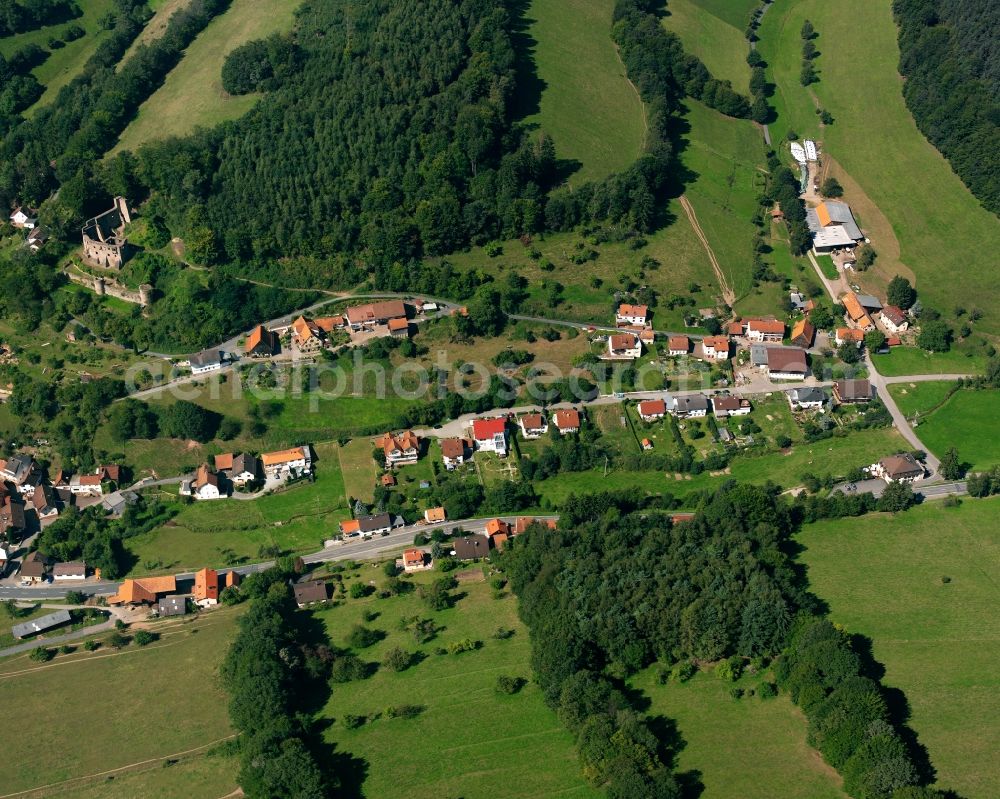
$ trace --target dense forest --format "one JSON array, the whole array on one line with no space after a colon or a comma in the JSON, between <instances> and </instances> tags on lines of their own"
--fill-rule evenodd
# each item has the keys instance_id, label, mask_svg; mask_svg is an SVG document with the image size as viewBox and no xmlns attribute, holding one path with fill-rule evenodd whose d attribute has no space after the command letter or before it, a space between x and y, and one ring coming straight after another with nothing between
<instances>
[{"instance_id":1,"label":"dense forest","mask_svg":"<svg viewBox=\"0 0 1000 799\"><path fill-rule=\"evenodd\" d=\"M79 17L82 12L75 0L18 0L0 0L0 37L6 36L60 23Z\"/></svg>"},{"instance_id":2,"label":"dense forest","mask_svg":"<svg viewBox=\"0 0 1000 799\"><path fill-rule=\"evenodd\" d=\"M575 736L583 773L611 797L671 799L681 792L646 720L634 708L622 681L657 660L672 673L692 673L699 663L716 662L717 673L738 674L745 668L759 670L776 658L776 677L809 716L809 740L845 777L845 790L858 799L889 797L937 797L938 793L918 786L928 777L918 768L869 664L855 650L854 641L818 616L819 604L807 591L787 554L790 536L801 520L800 508L785 501L776 488L732 483L705 497L693 521L674 524L656 499L642 499L638 492L571 497L563 508L558 530L536 526L505 550L499 561L519 599L519 610L531 632L533 674L548 702Z\"/></svg>"},{"instance_id":3,"label":"dense forest","mask_svg":"<svg viewBox=\"0 0 1000 799\"><path fill-rule=\"evenodd\" d=\"M894 0L894 12L899 26L900 72L906 79L903 88L904 98L920 129L949 161L956 172L987 209L1000 214L1000 115L1000 39L996 36L1000 23L1000 5L992 0Z\"/></svg>"}]
</instances>

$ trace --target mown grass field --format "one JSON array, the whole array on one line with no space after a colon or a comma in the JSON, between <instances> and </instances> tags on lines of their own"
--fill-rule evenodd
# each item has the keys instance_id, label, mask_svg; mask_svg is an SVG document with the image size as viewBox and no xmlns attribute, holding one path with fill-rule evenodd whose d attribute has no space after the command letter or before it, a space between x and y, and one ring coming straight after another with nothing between
<instances>
[{"instance_id":1,"label":"mown grass field","mask_svg":"<svg viewBox=\"0 0 1000 799\"><path fill-rule=\"evenodd\" d=\"M890 4L853 0L832 4L811 0L777 0L766 14L761 33L760 49L773 68L778 91L774 99L780 118L772 130L780 137L791 127L801 135L819 134L811 96L798 83L801 54L800 30L803 19L811 19L817 31L819 83L811 87L822 106L831 112L835 122L820 132L825 156L833 158L891 225L884 235L872 229L873 246L880 255L875 267L861 277L863 286L879 291L894 274L913 272L924 305L949 313L954 306L974 303L987 313L974 329L995 335L1000 332L1000 289L993 277L991 255L1000 245L1000 221L981 207L943 158L919 132L901 97L901 80L897 72L899 55ZM850 186L846 184L845 200L855 203ZM861 213L863 228L874 221Z\"/></svg>"},{"instance_id":2,"label":"mown grass field","mask_svg":"<svg viewBox=\"0 0 1000 799\"><path fill-rule=\"evenodd\" d=\"M687 683L659 685L656 680L657 667L653 667L631 678L630 686L644 695L651 703L647 713L674 720L682 743L675 768L681 773L698 772L705 792L699 794L702 799L771 799L779 796L783 799L842 799L845 795L840 789L840 778L806 742L806 720L785 694L766 700L750 695L734 701L729 692L734 685L705 672L698 674ZM766 675L744 675L735 685L748 691L773 677Z\"/></svg>"},{"instance_id":3,"label":"mown grass field","mask_svg":"<svg viewBox=\"0 0 1000 799\"><path fill-rule=\"evenodd\" d=\"M682 118L680 159L691 178L684 191L737 299L750 291L754 228L751 219L757 206L757 196L764 179L764 147L760 133L750 122L727 117L693 100L687 100L687 111Z\"/></svg>"},{"instance_id":4,"label":"mown grass field","mask_svg":"<svg viewBox=\"0 0 1000 799\"><path fill-rule=\"evenodd\" d=\"M890 384L889 389L890 394L902 412L909 417L919 414L924 415L933 411L943 404L955 389L957 383L950 381L930 381L928 382Z\"/></svg>"},{"instance_id":5,"label":"mown grass field","mask_svg":"<svg viewBox=\"0 0 1000 799\"><path fill-rule=\"evenodd\" d=\"M666 28L680 37L687 52L699 58L717 79L730 80L737 91L746 93L750 75L750 69L746 62L748 47L744 34L747 19L742 19L738 26L717 15L698 0L669 0L663 22Z\"/></svg>"},{"instance_id":6,"label":"mown grass field","mask_svg":"<svg viewBox=\"0 0 1000 799\"><path fill-rule=\"evenodd\" d=\"M741 32L745 30L751 11L759 4L754 0L692 0L693 4L724 21ZM671 0L670 7L675 4Z\"/></svg>"},{"instance_id":7,"label":"mown grass field","mask_svg":"<svg viewBox=\"0 0 1000 799\"><path fill-rule=\"evenodd\" d=\"M1000 390L962 390L957 392L919 425L918 434L923 443L940 457L951 447L955 447L961 460L977 470L989 468L1000 463L1000 437L996 436L997 424L997 404L1000 400Z\"/></svg>"},{"instance_id":8,"label":"mown grass field","mask_svg":"<svg viewBox=\"0 0 1000 799\"><path fill-rule=\"evenodd\" d=\"M1000 638L1000 623L996 612L1000 557L1000 530L996 523L1000 509L1000 499L985 500L966 499L958 509L931 502L896 516L866 516L862 523L824 522L808 526L798 535L811 589L831 606L831 620L872 639L874 659L886 667L883 683L903 691L911 709L910 725L928 751L940 785L968 799L995 797L1000 773L996 752L1000 750L1000 675L996 667L996 653Z\"/></svg>"},{"instance_id":9,"label":"mown grass field","mask_svg":"<svg viewBox=\"0 0 1000 799\"><path fill-rule=\"evenodd\" d=\"M525 11L527 27L519 41L530 47L535 75L522 77L519 92L523 106L521 110L529 124L536 124L553 138L558 158L578 164L568 177L571 186L601 178L624 169L636 159L643 145L645 133L645 118L641 101L628 81L611 37L612 4L602 0L532 0Z\"/></svg>"},{"instance_id":10,"label":"mown grass field","mask_svg":"<svg viewBox=\"0 0 1000 799\"><path fill-rule=\"evenodd\" d=\"M162 622L155 627L161 639L143 649L132 645L117 653L106 646L88 654L79 646L74 654L57 656L47 664L33 663L25 654L4 660L0 667L0 684L18 702L17 735L9 736L5 749L4 792L22 791L91 775L154 758L163 758L220 740L231 734L226 709L226 698L216 679L216 671L233 633L239 610L225 609L185 622ZM167 769L160 760L138 773L109 781L102 777L45 789L44 796L187 796L223 796L235 788L235 762L202 755Z\"/></svg>"},{"instance_id":11,"label":"mown grass field","mask_svg":"<svg viewBox=\"0 0 1000 799\"><path fill-rule=\"evenodd\" d=\"M389 599L349 600L339 607L315 611L336 646L344 646L352 625L362 622L362 609L380 614L366 626L385 631L386 637L374 646L356 653L365 661L380 661L387 650L395 646L424 655L424 660L397 674L383 667L367 680L336 685L321 715L332 721L324 737L340 752L365 760L368 765L361 788L368 799L436 799L447 796L481 799L565 796L580 799L600 796L582 778L570 736L530 682L516 695L499 695L495 689L496 677L502 674L530 679L528 632L517 617L515 598L492 599L490 586L483 582L463 582L455 593L462 596L452 608L434 613L413 593ZM379 718L351 731L342 722L346 714L369 716L406 703L425 707L417 719ZM410 633L398 629L401 617L431 618L441 629L434 640L418 646ZM437 655L433 650L467 638L484 642L480 650L454 655ZM360 580L382 580L381 571L366 564L360 568ZM505 641L491 636L499 626L516 632ZM441 575L432 572L414 579L423 583Z\"/></svg>"},{"instance_id":12,"label":"mown grass field","mask_svg":"<svg viewBox=\"0 0 1000 799\"><path fill-rule=\"evenodd\" d=\"M49 51L48 40L54 36L60 39L67 28L77 24L85 30L86 35L59 48L51 51L49 57L31 72L46 89L40 99L25 112L29 115L35 110L53 101L59 90L77 75L102 41L109 34L99 24L99 19L112 8L112 0L88 0L79 4L83 14L77 19L0 39L0 55L6 56L30 44L35 44Z\"/></svg>"},{"instance_id":13,"label":"mown grass field","mask_svg":"<svg viewBox=\"0 0 1000 799\"><path fill-rule=\"evenodd\" d=\"M302 0L233 0L229 9L210 23L186 50L181 60L170 73L161 87L140 107L138 115L122 134L113 152L123 149L134 149L146 141L187 134L199 126L211 127L221 122L241 116L253 106L260 95L230 96L221 86L221 69L226 55L237 46L248 41L291 29L296 9Z\"/></svg>"},{"instance_id":14,"label":"mown grass field","mask_svg":"<svg viewBox=\"0 0 1000 799\"><path fill-rule=\"evenodd\" d=\"M225 499L190 503L166 524L146 534L129 539L126 544L137 560L132 573L172 573L209 566L221 566L235 563L260 560L259 547L276 545L283 550L294 552L314 551L322 547L323 540L338 532L338 522L350 517L336 444L316 444L316 482L304 482L254 500Z\"/></svg>"},{"instance_id":15,"label":"mown grass field","mask_svg":"<svg viewBox=\"0 0 1000 799\"><path fill-rule=\"evenodd\" d=\"M337 454L344 485L345 496L360 499L367 502L371 501L378 470L372 455L374 447L372 441L366 437L352 440L343 447L338 447Z\"/></svg>"},{"instance_id":16,"label":"mown grass field","mask_svg":"<svg viewBox=\"0 0 1000 799\"><path fill-rule=\"evenodd\" d=\"M945 352L930 353L916 347L901 346L892 348L887 355L873 355L873 362L877 371L885 376L899 376L915 374L974 374L982 372L986 361L985 355L970 346L965 346L960 344Z\"/></svg>"},{"instance_id":17,"label":"mown grass field","mask_svg":"<svg viewBox=\"0 0 1000 799\"><path fill-rule=\"evenodd\" d=\"M826 476L844 476L852 467L868 465L888 454L906 449L906 443L893 428L853 432L845 438L835 438L810 444L796 443L787 454L774 452L756 457L736 456L725 473L715 475L705 472L699 475L685 475L678 479L673 474L654 471L611 471L605 476L601 470L560 474L536 484L537 492L550 507L559 506L569 495L611 490L620 490L638 486L650 494L672 494L680 498L694 491L717 488L730 479L759 483L771 480L786 489L800 485L802 475L808 472L822 479Z\"/></svg>"}]
</instances>

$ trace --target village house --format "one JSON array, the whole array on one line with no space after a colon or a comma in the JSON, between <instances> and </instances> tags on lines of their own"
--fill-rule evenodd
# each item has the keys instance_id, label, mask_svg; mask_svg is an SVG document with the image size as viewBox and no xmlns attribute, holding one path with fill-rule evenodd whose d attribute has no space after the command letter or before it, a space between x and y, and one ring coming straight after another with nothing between
<instances>
[{"instance_id":1,"label":"village house","mask_svg":"<svg viewBox=\"0 0 1000 799\"><path fill-rule=\"evenodd\" d=\"M865 379L843 379L835 382L833 388L834 395L838 403L847 404L868 403L872 398L872 389L869 380Z\"/></svg>"},{"instance_id":2,"label":"village house","mask_svg":"<svg viewBox=\"0 0 1000 799\"><path fill-rule=\"evenodd\" d=\"M17 496L3 496L0 502L0 535L9 541L20 540L27 531L27 522L24 503Z\"/></svg>"},{"instance_id":3,"label":"village house","mask_svg":"<svg viewBox=\"0 0 1000 799\"><path fill-rule=\"evenodd\" d=\"M392 516L388 513L385 512L381 513L361 516L357 519L358 525L358 531L362 536L369 537L375 534L388 534L392 528Z\"/></svg>"},{"instance_id":4,"label":"village house","mask_svg":"<svg viewBox=\"0 0 1000 799\"><path fill-rule=\"evenodd\" d=\"M888 482L913 482L924 478L924 470L922 466L911 453L901 453L884 458L869 467L869 473L882 478Z\"/></svg>"},{"instance_id":5,"label":"village house","mask_svg":"<svg viewBox=\"0 0 1000 799\"><path fill-rule=\"evenodd\" d=\"M807 349L812 346L815 336L815 327L807 318L801 318L793 326L790 337L790 342L796 346Z\"/></svg>"},{"instance_id":6,"label":"village house","mask_svg":"<svg viewBox=\"0 0 1000 799\"><path fill-rule=\"evenodd\" d=\"M636 305L623 303L618 306L616 314L616 325L620 327L623 326L638 326L643 327L647 324L648 316L648 307L645 305Z\"/></svg>"},{"instance_id":7,"label":"village house","mask_svg":"<svg viewBox=\"0 0 1000 799\"><path fill-rule=\"evenodd\" d=\"M813 237L813 249L816 254L828 253L837 249L853 247L865 237L857 225L849 206L846 203L828 200L813 208L808 208L806 214L806 223Z\"/></svg>"},{"instance_id":8,"label":"village house","mask_svg":"<svg viewBox=\"0 0 1000 799\"><path fill-rule=\"evenodd\" d=\"M779 320L769 319L751 319L746 321L745 326L745 336L752 342L781 342L783 338L785 329L784 323Z\"/></svg>"},{"instance_id":9,"label":"village house","mask_svg":"<svg viewBox=\"0 0 1000 799\"><path fill-rule=\"evenodd\" d=\"M210 471L207 464L203 464L198 467L194 480L183 480L179 493L184 496L189 496L197 500L211 500L221 498L225 496L220 487L220 479L217 473Z\"/></svg>"},{"instance_id":10,"label":"village house","mask_svg":"<svg viewBox=\"0 0 1000 799\"><path fill-rule=\"evenodd\" d=\"M728 336L706 336L701 343L703 358L710 360L723 361L728 360L730 353L730 341Z\"/></svg>"},{"instance_id":11,"label":"village house","mask_svg":"<svg viewBox=\"0 0 1000 799\"><path fill-rule=\"evenodd\" d=\"M578 410L572 409L559 409L553 415L553 421L560 434L565 434L578 433L581 428L581 416Z\"/></svg>"},{"instance_id":12,"label":"village house","mask_svg":"<svg viewBox=\"0 0 1000 799\"><path fill-rule=\"evenodd\" d=\"M109 269L120 269L135 251L124 235L125 226L131 222L130 213L125 198L116 195L112 208L86 222L81 229L82 243L82 252L84 261L92 265Z\"/></svg>"},{"instance_id":13,"label":"village house","mask_svg":"<svg viewBox=\"0 0 1000 799\"><path fill-rule=\"evenodd\" d=\"M163 618L177 616L182 616L187 614L187 597L176 595L161 598L157 604L156 608L157 616Z\"/></svg>"},{"instance_id":14,"label":"village house","mask_svg":"<svg viewBox=\"0 0 1000 799\"><path fill-rule=\"evenodd\" d=\"M12 626L11 631L13 638L20 640L32 635L53 629L64 624L72 623L72 616L68 610L62 609L46 615Z\"/></svg>"},{"instance_id":15,"label":"village house","mask_svg":"<svg viewBox=\"0 0 1000 799\"><path fill-rule=\"evenodd\" d=\"M898 333L906 331L909 325L907 315L899 308L895 306L886 306L880 310L879 318L886 330L892 333Z\"/></svg>"},{"instance_id":16,"label":"village house","mask_svg":"<svg viewBox=\"0 0 1000 799\"><path fill-rule=\"evenodd\" d=\"M536 439L548 432L548 424L544 415L540 413L529 413L521 416L518 422L524 439Z\"/></svg>"},{"instance_id":17,"label":"village house","mask_svg":"<svg viewBox=\"0 0 1000 799\"><path fill-rule=\"evenodd\" d=\"M379 440L377 445L383 452L385 456L385 464L386 468L416 463L419 457L420 447L420 439L409 429L397 435L387 432Z\"/></svg>"},{"instance_id":18,"label":"village house","mask_svg":"<svg viewBox=\"0 0 1000 799\"><path fill-rule=\"evenodd\" d=\"M845 341L849 341L860 347L864 340L864 332L858 329L847 327L838 327L835 332L835 343L839 348Z\"/></svg>"},{"instance_id":19,"label":"village house","mask_svg":"<svg viewBox=\"0 0 1000 799\"><path fill-rule=\"evenodd\" d=\"M386 472L380 476L380 484L384 487L389 488L393 487L397 485L397 481L394 474L391 472Z\"/></svg>"},{"instance_id":20,"label":"village house","mask_svg":"<svg viewBox=\"0 0 1000 799\"><path fill-rule=\"evenodd\" d=\"M608 337L608 353L607 357L617 359L635 359L640 357L642 352L642 343L638 336L632 333L624 333L620 334L613 334Z\"/></svg>"},{"instance_id":21,"label":"village house","mask_svg":"<svg viewBox=\"0 0 1000 799\"><path fill-rule=\"evenodd\" d=\"M49 569L49 562L47 558L38 551L34 550L26 555L22 560L19 574L19 578L23 581L33 583L40 583L44 581Z\"/></svg>"},{"instance_id":22,"label":"village house","mask_svg":"<svg viewBox=\"0 0 1000 799\"><path fill-rule=\"evenodd\" d=\"M501 457L506 457L507 453L506 426L506 420L501 418L493 419L475 419L472 424L472 437L476 447L479 451L494 452Z\"/></svg>"},{"instance_id":23,"label":"village house","mask_svg":"<svg viewBox=\"0 0 1000 799\"><path fill-rule=\"evenodd\" d=\"M46 484L41 484L34 491L32 497L32 504L40 521L44 521L58 516L59 512L59 501L55 491L52 487Z\"/></svg>"},{"instance_id":24,"label":"village house","mask_svg":"<svg viewBox=\"0 0 1000 799\"><path fill-rule=\"evenodd\" d=\"M512 535L520 535L525 533L530 526L537 523L547 527L551 530L555 530L557 526L556 519L538 519L528 516L520 516L515 519L515 523L511 532Z\"/></svg>"},{"instance_id":25,"label":"village house","mask_svg":"<svg viewBox=\"0 0 1000 799\"><path fill-rule=\"evenodd\" d=\"M74 581L81 581L86 579L87 571L86 563L82 561L66 562L55 564L52 568L52 573L53 581L57 582Z\"/></svg>"},{"instance_id":26,"label":"village house","mask_svg":"<svg viewBox=\"0 0 1000 799\"><path fill-rule=\"evenodd\" d=\"M218 604L220 590L219 585L219 577L216 569L204 568L195 573L192 597L196 605L204 608Z\"/></svg>"},{"instance_id":27,"label":"village house","mask_svg":"<svg viewBox=\"0 0 1000 799\"><path fill-rule=\"evenodd\" d=\"M465 462L467 447L467 443L465 439L455 437L444 439L440 442L443 463L447 470L451 471Z\"/></svg>"},{"instance_id":28,"label":"village house","mask_svg":"<svg viewBox=\"0 0 1000 799\"><path fill-rule=\"evenodd\" d=\"M308 445L262 454L260 460L267 477L274 479L287 479L311 473L311 457Z\"/></svg>"},{"instance_id":29,"label":"village house","mask_svg":"<svg viewBox=\"0 0 1000 799\"><path fill-rule=\"evenodd\" d=\"M639 402L637 408L638 413L641 419L646 422L650 422L664 418L667 412L666 403L663 399L658 400L647 400Z\"/></svg>"},{"instance_id":30,"label":"village house","mask_svg":"<svg viewBox=\"0 0 1000 799\"><path fill-rule=\"evenodd\" d=\"M439 523L446 521L446 512L443 506L440 506L426 509L424 513L424 521L430 524Z\"/></svg>"},{"instance_id":31,"label":"village house","mask_svg":"<svg viewBox=\"0 0 1000 799\"><path fill-rule=\"evenodd\" d=\"M300 352L312 352L321 348L324 342L324 334L321 328L313 321L303 316L299 316L291 325L291 339L293 343Z\"/></svg>"},{"instance_id":32,"label":"village house","mask_svg":"<svg viewBox=\"0 0 1000 799\"><path fill-rule=\"evenodd\" d=\"M497 551L502 551L507 542L514 534L510 524L498 518L495 518L488 521L485 529L489 542L490 547Z\"/></svg>"},{"instance_id":33,"label":"village house","mask_svg":"<svg viewBox=\"0 0 1000 799\"><path fill-rule=\"evenodd\" d=\"M387 324L392 320L406 320L407 316L406 307L402 300L389 300L348 308L346 312L347 323L352 331L371 329L379 325Z\"/></svg>"},{"instance_id":34,"label":"village house","mask_svg":"<svg viewBox=\"0 0 1000 799\"><path fill-rule=\"evenodd\" d=\"M397 318L389 319L387 323L387 328L390 335L395 338L408 338L410 330L408 319L404 318Z\"/></svg>"},{"instance_id":35,"label":"village house","mask_svg":"<svg viewBox=\"0 0 1000 799\"><path fill-rule=\"evenodd\" d=\"M786 394L790 405L793 410L813 410L822 408L826 401L826 395L821 389L812 387L803 387L789 390Z\"/></svg>"},{"instance_id":36,"label":"village house","mask_svg":"<svg viewBox=\"0 0 1000 799\"><path fill-rule=\"evenodd\" d=\"M101 505L112 517L121 517L128 505L135 504L138 500L138 494L131 491L114 491L102 497Z\"/></svg>"},{"instance_id":37,"label":"village house","mask_svg":"<svg viewBox=\"0 0 1000 799\"><path fill-rule=\"evenodd\" d=\"M37 212L22 207L18 207L9 215L10 224L14 227L20 229L26 229L30 230L35 228L37 223Z\"/></svg>"},{"instance_id":38,"label":"village house","mask_svg":"<svg viewBox=\"0 0 1000 799\"><path fill-rule=\"evenodd\" d=\"M488 536L480 534L473 534L452 541L452 554L459 560L473 560L489 556L490 549Z\"/></svg>"},{"instance_id":39,"label":"village house","mask_svg":"<svg viewBox=\"0 0 1000 799\"><path fill-rule=\"evenodd\" d=\"M702 394L673 397L670 408L671 413L678 418L698 418L706 416L710 407L708 397Z\"/></svg>"},{"instance_id":40,"label":"village house","mask_svg":"<svg viewBox=\"0 0 1000 799\"><path fill-rule=\"evenodd\" d=\"M763 347L763 366L771 379L782 380L804 380L808 373L808 368L805 350L799 348L791 347ZM754 356L752 351L751 355L752 361Z\"/></svg>"},{"instance_id":41,"label":"village house","mask_svg":"<svg viewBox=\"0 0 1000 799\"><path fill-rule=\"evenodd\" d=\"M216 471L225 477L236 486L242 487L257 480L261 473L261 464L257 457L248 453L242 453L235 455L231 453L215 455L214 462Z\"/></svg>"},{"instance_id":42,"label":"village house","mask_svg":"<svg viewBox=\"0 0 1000 799\"><path fill-rule=\"evenodd\" d=\"M46 244L50 237L48 231L40 227L36 227L29 232L26 242L28 248L31 252L36 253Z\"/></svg>"},{"instance_id":43,"label":"village house","mask_svg":"<svg viewBox=\"0 0 1000 799\"><path fill-rule=\"evenodd\" d=\"M691 347L690 339L686 336L671 336L668 340L668 356L679 356L688 354Z\"/></svg>"},{"instance_id":44,"label":"village house","mask_svg":"<svg viewBox=\"0 0 1000 799\"><path fill-rule=\"evenodd\" d=\"M24 453L17 453L5 461L0 461L0 480L11 483L19 493L29 496L33 494L36 487L41 481L41 474L37 464L31 455Z\"/></svg>"},{"instance_id":45,"label":"village house","mask_svg":"<svg viewBox=\"0 0 1000 799\"><path fill-rule=\"evenodd\" d=\"M90 474L88 475L74 475L70 478L69 485L69 490L73 495L96 496L103 496L102 476L98 474Z\"/></svg>"},{"instance_id":46,"label":"village house","mask_svg":"<svg viewBox=\"0 0 1000 799\"><path fill-rule=\"evenodd\" d=\"M402 565L404 572L408 573L425 570L428 567L425 565L426 553L422 550L415 548L405 549L402 555Z\"/></svg>"},{"instance_id":47,"label":"village house","mask_svg":"<svg viewBox=\"0 0 1000 799\"><path fill-rule=\"evenodd\" d=\"M294 598L298 608L303 608L318 602L326 602L329 598L327 583L321 580L308 580L296 583L292 586Z\"/></svg>"},{"instance_id":48,"label":"village house","mask_svg":"<svg viewBox=\"0 0 1000 799\"><path fill-rule=\"evenodd\" d=\"M730 395L718 395L712 398L712 403L714 414L717 418L722 418L732 416L743 416L747 415L753 410L749 400L741 397Z\"/></svg>"},{"instance_id":49,"label":"village house","mask_svg":"<svg viewBox=\"0 0 1000 799\"><path fill-rule=\"evenodd\" d=\"M853 326L865 332L868 332L875 329L875 325L867 312L861 304L854 293L849 292L840 299L845 309L845 313L847 318Z\"/></svg>"},{"instance_id":50,"label":"village house","mask_svg":"<svg viewBox=\"0 0 1000 799\"><path fill-rule=\"evenodd\" d=\"M222 354L219 350L205 350L190 357L189 361L191 372L196 375L220 370L224 362Z\"/></svg>"},{"instance_id":51,"label":"village house","mask_svg":"<svg viewBox=\"0 0 1000 799\"><path fill-rule=\"evenodd\" d=\"M250 333L246 340L244 350L247 357L254 358L264 358L273 356L278 350L279 342L277 334L268 330L262 325L257 325Z\"/></svg>"},{"instance_id":52,"label":"village house","mask_svg":"<svg viewBox=\"0 0 1000 799\"><path fill-rule=\"evenodd\" d=\"M347 325L346 317L339 315L325 317L317 317L313 320L315 325L327 336L337 330L343 330Z\"/></svg>"},{"instance_id":53,"label":"village house","mask_svg":"<svg viewBox=\"0 0 1000 799\"><path fill-rule=\"evenodd\" d=\"M157 577L149 577L134 579L126 579L119 588L118 593L108 598L108 604L115 605L127 605L132 607L144 604L151 605L157 602L161 595L172 594L177 592L176 578L172 575Z\"/></svg>"}]
</instances>

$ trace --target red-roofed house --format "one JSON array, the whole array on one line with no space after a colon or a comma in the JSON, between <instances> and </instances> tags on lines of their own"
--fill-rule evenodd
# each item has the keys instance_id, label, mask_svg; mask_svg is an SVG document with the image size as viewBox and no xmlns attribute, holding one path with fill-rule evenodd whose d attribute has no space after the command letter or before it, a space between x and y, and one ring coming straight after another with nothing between
<instances>
[{"instance_id":1,"label":"red-roofed house","mask_svg":"<svg viewBox=\"0 0 1000 799\"><path fill-rule=\"evenodd\" d=\"M889 333L898 333L908 330L908 319L905 313L899 307L887 305L881 309L879 316L880 320Z\"/></svg>"},{"instance_id":2,"label":"red-roofed house","mask_svg":"<svg viewBox=\"0 0 1000 799\"><path fill-rule=\"evenodd\" d=\"M397 436L389 432L385 433L378 443L385 456L387 469L394 466L416 463L419 457L420 439L411 431L407 430Z\"/></svg>"},{"instance_id":3,"label":"red-roofed house","mask_svg":"<svg viewBox=\"0 0 1000 799\"><path fill-rule=\"evenodd\" d=\"M209 607L218 603L219 595L219 580L217 571L208 568L204 568L195 573L195 577L194 586L192 594L195 603L201 607Z\"/></svg>"},{"instance_id":4,"label":"red-roofed house","mask_svg":"<svg viewBox=\"0 0 1000 799\"><path fill-rule=\"evenodd\" d=\"M553 421L558 431L562 434L577 433L581 427L581 420L580 413L574 409L559 409L553 415Z\"/></svg>"},{"instance_id":5,"label":"red-roofed house","mask_svg":"<svg viewBox=\"0 0 1000 799\"><path fill-rule=\"evenodd\" d=\"M645 326L648 318L648 307L645 305L635 305L623 303L618 306L616 317L616 324L619 326Z\"/></svg>"},{"instance_id":6,"label":"red-roofed house","mask_svg":"<svg viewBox=\"0 0 1000 799\"><path fill-rule=\"evenodd\" d=\"M543 414L539 413L529 413L521 416L519 420L519 424L523 436L527 439L535 439L545 434L548 430L548 424Z\"/></svg>"},{"instance_id":7,"label":"red-roofed house","mask_svg":"<svg viewBox=\"0 0 1000 799\"><path fill-rule=\"evenodd\" d=\"M409 572L420 571L428 568L425 564L426 556L423 550L414 548L404 550L402 558L404 571Z\"/></svg>"},{"instance_id":8,"label":"red-roofed house","mask_svg":"<svg viewBox=\"0 0 1000 799\"><path fill-rule=\"evenodd\" d=\"M686 336L671 336L668 341L668 356L675 356L686 355L690 350L690 339Z\"/></svg>"},{"instance_id":9,"label":"red-roofed house","mask_svg":"<svg viewBox=\"0 0 1000 799\"><path fill-rule=\"evenodd\" d=\"M751 319L746 322L746 336L750 341L761 342L781 342L783 338L785 327L784 323L779 320L767 319Z\"/></svg>"},{"instance_id":10,"label":"red-roofed house","mask_svg":"<svg viewBox=\"0 0 1000 799\"><path fill-rule=\"evenodd\" d=\"M702 351L705 359L720 361L728 360L730 349L730 341L728 336L713 336L702 339Z\"/></svg>"},{"instance_id":11,"label":"red-roofed house","mask_svg":"<svg viewBox=\"0 0 1000 799\"><path fill-rule=\"evenodd\" d=\"M506 457L507 453L506 430L506 420L502 418L492 419L475 419L472 424L473 438L477 449L481 451L491 451L496 453L501 457Z\"/></svg>"},{"instance_id":12,"label":"red-roofed house","mask_svg":"<svg viewBox=\"0 0 1000 799\"><path fill-rule=\"evenodd\" d=\"M638 403L638 412L643 421L652 421L664 418L666 414L666 404L664 400L648 400Z\"/></svg>"},{"instance_id":13,"label":"red-roofed house","mask_svg":"<svg viewBox=\"0 0 1000 799\"><path fill-rule=\"evenodd\" d=\"M621 334L613 334L608 337L608 357L619 359L635 359L640 357L642 352L642 343L638 336L632 333L623 333Z\"/></svg>"}]
</instances>

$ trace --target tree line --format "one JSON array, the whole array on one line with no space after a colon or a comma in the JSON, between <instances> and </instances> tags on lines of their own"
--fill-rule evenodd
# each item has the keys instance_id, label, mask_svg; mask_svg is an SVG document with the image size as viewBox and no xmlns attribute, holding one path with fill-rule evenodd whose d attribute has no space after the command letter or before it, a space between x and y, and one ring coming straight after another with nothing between
<instances>
[{"instance_id":1,"label":"tree line","mask_svg":"<svg viewBox=\"0 0 1000 799\"><path fill-rule=\"evenodd\" d=\"M21 0L0 0L0 38L37 29L41 27L59 24L81 16L82 12L75 0Z\"/></svg>"},{"instance_id":2,"label":"tree line","mask_svg":"<svg viewBox=\"0 0 1000 799\"><path fill-rule=\"evenodd\" d=\"M884 699L885 691L876 680L864 675L853 642L820 617L820 603L807 590L787 553L790 538L799 523L797 512L775 487L731 483L702 497L694 520L675 524L658 498L642 498L638 491L571 497L564 506L557 531L538 526L506 547L499 560L519 601L519 612L531 631L533 675L548 703L575 736L582 769L593 785L605 788L609 797L679 797L677 781L649 741L648 724L623 696L622 683L630 675L656 661L669 665L721 661L739 670L744 662L766 662L777 657L776 676L810 717L810 741L845 777L845 788L858 799L907 796L936 797L938 793L919 787L928 777L917 768ZM808 647L820 638L825 644L816 650Z\"/></svg>"},{"instance_id":3,"label":"tree line","mask_svg":"<svg viewBox=\"0 0 1000 799\"><path fill-rule=\"evenodd\" d=\"M1000 214L1000 154L995 144L1000 138L1000 51L995 46L995 32L1000 24L1000 6L989 0L894 0L893 11L899 28L900 72L904 77L903 96L920 130L948 160L955 171L984 206L995 214Z\"/></svg>"}]
</instances>

